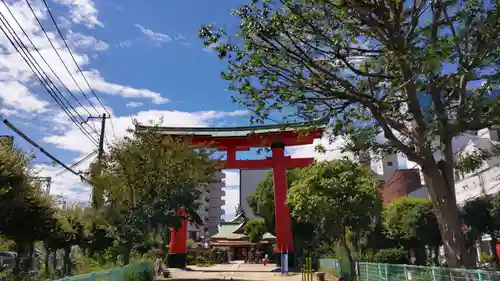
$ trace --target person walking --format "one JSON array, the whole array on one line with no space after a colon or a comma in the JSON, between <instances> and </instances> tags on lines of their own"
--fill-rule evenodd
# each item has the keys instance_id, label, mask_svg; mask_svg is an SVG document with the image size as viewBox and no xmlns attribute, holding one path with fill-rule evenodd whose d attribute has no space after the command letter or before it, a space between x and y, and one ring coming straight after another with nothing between
<instances>
[{"instance_id":1,"label":"person walking","mask_svg":"<svg viewBox=\"0 0 500 281\"><path fill-rule=\"evenodd\" d=\"M155 262L155 272L157 276L159 276L163 270L162 269L161 263L161 259L159 254L157 254Z\"/></svg>"},{"instance_id":2,"label":"person walking","mask_svg":"<svg viewBox=\"0 0 500 281\"><path fill-rule=\"evenodd\" d=\"M268 262L268 254L265 254L265 256L263 260L264 267L265 266L267 266Z\"/></svg>"}]
</instances>

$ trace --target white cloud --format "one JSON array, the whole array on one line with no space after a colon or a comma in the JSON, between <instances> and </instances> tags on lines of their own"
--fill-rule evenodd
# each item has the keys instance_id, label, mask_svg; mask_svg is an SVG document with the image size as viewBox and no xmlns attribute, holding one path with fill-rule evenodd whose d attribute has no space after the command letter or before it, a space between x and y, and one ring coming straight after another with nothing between
<instances>
[{"instance_id":1,"label":"white cloud","mask_svg":"<svg viewBox=\"0 0 500 281\"><path fill-rule=\"evenodd\" d=\"M71 55L66 49L63 42L55 30L49 29L47 33L66 66L61 61L44 34L24 0L7 4L14 16L19 22L40 53L50 65L48 66L34 49L30 50L32 57L58 87L63 90L58 80L50 68L56 73L61 80L71 91L78 92L80 88L89 93L90 89L80 74L77 66L73 62ZM162 97L160 93L145 89L139 89L106 81L97 70L89 68L88 65L93 54L88 51L102 51L109 47L106 43L93 37L73 32L69 30L67 35L69 44L73 49L74 58L84 73L89 83L96 92L113 95L117 95L126 98L145 98L150 99L157 104L165 103L169 100ZM11 83L18 83L30 87L31 91L24 92L24 99L31 98L31 102L40 101L37 105L14 101L12 97L6 96L5 89L1 89L3 98L11 99L11 103L15 102L17 106L24 106L33 111L42 107L42 95L41 91L42 87L38 86L40 95L33 95L32 86L36 86L39 82L31 70L6 37L1 34L0 39L0 46L2 57L0 64L0 81L5 86L14 85ZM84 15L83 11L87 11L87 23L96 22L91 15L97 13L91 12L94 3L87 0L58 0L58 3L66 5L70 8L70 13L76 13ZM30 46L16 22L4 5L0 5L0 13L2 13L18 35L22 39ZM47 11L33 3L35 14L42 20L47 19ZM44 91L45 100L51 100ZM14 96L11 92L7 94ZM72 77L76 80L76 84Z\"/></svg>"},{"instance_id":2,"label":"white cloud","mask_svg":"<svg viewBox=\"0 0 500 281\"><path fill-rule=\"evenodd\" d=\"M96 39L95 37L84 35L80 33L73 33L71 31L67 37L67 39L74 48L80 48L89 49L97 51L104 51L108 49L109 45L103 41Z\"/></svg>"},{"instance_id":3,"label":"white cloud","mask_svg":"<svg viewBox=\"0 0 500 281\"><path fill-rule=\"evenodd\" d=\"M7 116L13 115L17 115L18 113L17 111L12 109L0 108L0 114Z\"/></svg>"},{"instance_id":4,"label":"white cloud","mask_svg":"<svg viewBox=\"0 0 500 281\"><path fill-rule=\"evenodd\" d=\"M287 148L288 154L294 158L307 158L312 157L319 161L326 160L338 159L344 157L353 157L352 153L346 152L347 153L342 153L341 149L346 140L341 137L336 138L331 144L327 136L323 138L314 140L313 144L309 145L296 146L292 146ZM315 149L317 145L323 146L327 151L324 153L317 152Z\"/></svg>"},{"instance_id":5,"label":"white cloud","mask_svg":"<svg viewBox=\"0 0 500 281\"><path fill-rule=\"evenodd\" d=\"M223 200L225 200L225 205L223 206L224 212L225 210L224 220L228 221L234 218L236 211L236 207L238 206L239 202L239 195L240 191L239 188L224 188L225 194Z\"/></svg>"},{"instance_id":6,"label":"white cloud","mask_svg":"<svg viewBox=\"0 0 500 281\"><path fill-rule=\"evenodd\" d=\"M54 0L58 3L69 7L70 9L71 19L73 23L78 24L83 24L89 28L93 28L97 26L103 27L103 25L98 18L98 11L96 7L95 8L95 3L91 0Z\"/></svg>"},{"instance_id":7,"label":"white cloud","mask_svg":"<svg viewBox=\"0 0 500 281\"><path fill-rule=\"evenodd\" d=\"M224 183L225 181L225 186L230 187L239 186L240 182L240 176L239 171L228 170L224 170L225 176Z\"/></svg>"},{"instance_id":8,"label":"white cloud","mask_svg":"<svg viewBox=\"0 0 500 281\"><path fill-rule=\"evenodd\" d=\"M4 104L23 111L35 113L36 112L45 112L48 103L40 99L35 95L31 93L27 87L16 81L8 81L6 82L0 82L0 97Z\"/></svg>"},{"instance_id":9,"label":"white cloud","mask_svg":"<svg viewBox=\"0 0 500 281\"><path fill-rule=\"evenodd\" d=\"M126 40L121 42L116 46L123 48L127 48L131 46L133 42L129 40Z\"/></svg>"},{"instance_id":10,"label":"white cloud","mask_svg":"<svg viewBox=\"0 0 500 281\"><path fill-rule=\"evenodd\" d=\"M174 40L181 41L185 40L186 38L185 36L181 34L177 34L174 38Z\"/></svg>"},{"instance_id":11,"label":"white cloud","mask_svg":"<svg viewBox=\"0 0 500 281\"><path fill-rule=\"evenodd\" d=\"M203 48L203 51L208 52L213 52L215 47L226 44L229 42L229 38L228 37L224 37L220 39L219 40L219 41L215 43L209 45Z\"/></svg>"},{"instance_id":12,"label":"white cloud","mask_svg":"<svg viewBox=\"0 0 500 281\"><path fill-rule=\"evenodd\" d=\"M152 31L151 29L146 28L143 26L139 24L135 24L134 26L138 28L142 33L152 40L158 42L168 42L172 41L171 37L166 34L161 33Z\"/></svg>"},{"instance_id":13,"label":"white cloud","mask_svg":"<svg viewBox=\"0 0 500 281\"><path fill-rule=\"evenodd\" d=\"M167 126L200 127L213 125L212 124L222 118L234 116L241 116L242 111L222 112L211 111L191 112L150 110L148 111L142 111L133 116L128 116L114 117L112 122L116 133L116 137L120 138L128 134L125 130L132 127L132 121L135 117L138 121L145 123L151 120L155 121L164 118L162 125ZM85 156L95 150L96 148L70 121L66 119L63 112L52 117L50 121L53 127L58 127L57 129L60 133L56 135L45 137L43 142L54 144L59 148L80 153L81 157ZM55 177L56 172L60 171L60 167L54 168L50 166L40 166L42 169L41 175L46 176L54 176L57 180L54 186L53 194L58 194L62 193L72 201L87 201L90 193L90 189L81 183L79 178L68 172L62 176ZM234 197L234 191L230 191L226 195L229 203L228 212L233 213L239 197ZM236 175L231 171L227 171L231 174L226 178L233 184L239 181ZM113 141L114 139L113 131L109 125L107 127L106 136L108 140ZM98 131L100 130L99 123L97 120L95 124ZM74 162L79 161L76 158Z\"/></svg>"},{"instance_id":14,"label":"white cloud","mask_svg":"<svg viewBox=\"0 0 500 281\"><path fill-rule=\"evenodd\" d=\"M127 130L133 126L132 122L134 118L140 122L146 124L150 121L156 121L163 119L162 126L183 127L204 127L209 126L220 119L228 117L243 116L241 115L247 112L243 111L219 112L213 111L189 112L172 111L149 110L147 111L139 111L136 115L130 116L113 117L113 124L117 138L127 135ZM65 118L63 113L53 117L55 123L65 127L61 134L43 138L44 142L55 144L57 147L85 154L92 152L96 147L89 141L81 141L86 139L82 132ZM107 139L114 140L114 136L109 125L106 134ZM99 132L100 125L99 121L94 124Z\"/></svg>"},{"instance_id":15,"label":"white cloud","mask_svg":"<svg viewBox=\"0 0 500 281\"><path fill-rule=\"evenodd\" d=\"M127 107L133 108L141 106L145 103L139 102L130 102L126 104L126 108Z\"/></svg>"}]
</instances>

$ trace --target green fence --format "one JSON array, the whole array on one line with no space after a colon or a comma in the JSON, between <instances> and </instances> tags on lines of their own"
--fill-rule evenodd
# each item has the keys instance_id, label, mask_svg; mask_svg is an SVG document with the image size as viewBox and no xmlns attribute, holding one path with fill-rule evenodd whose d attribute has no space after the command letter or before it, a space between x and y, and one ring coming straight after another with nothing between
<instances>
[{"instance_id":1,"label":"green fence","mask_svg":"<svg viewBox=\"0 0 500 281\"><path fill-rule=\"evenodd\" d=\"M356 262L356 276L358 281L500 281L500 272L494 271L457 269L453 268L417 266L409 265L387 264L376 263ZM333 259L320 259L320 268L322 271L331 272L338 276L343 276L348 274L348 268L344 268L339 260Z\"/></svg>"},{"instance_id":2,"label":"green fence","mask_svg":"<svg viewBox=\"0 0 500 281\"><path fill-rule=\"evenodd\" d=\"M86 274L75 276L62 278L54 281L151 281L153 278L153 270L151 262L142 262L128 265L101 272L94 272Z\"/></svg>"},{"instance_id":3,"label":"green fence","mask_svg":"<svg viewBox=\"0 0 500 281\"><path fill-rule=\"evenodd\" d=\"M334 274L336 276L341 276L342 274L341 264L340 260L336 259L319 259L319 267L320 271L321 271Z\"/></svg>"}]
</instances>

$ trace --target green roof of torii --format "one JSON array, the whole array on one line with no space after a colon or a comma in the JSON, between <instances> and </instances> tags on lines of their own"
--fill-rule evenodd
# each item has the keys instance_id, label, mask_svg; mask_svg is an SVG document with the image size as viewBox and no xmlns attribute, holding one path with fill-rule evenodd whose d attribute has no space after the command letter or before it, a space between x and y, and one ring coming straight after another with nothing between
<instances>
[{"instance_id":1,"label":"green roof of torii","mask_svg":"<svg viewBox=\"0 0 500 281\"><path fill-rule=\"evenodd\" d=\"M159 132L166 135L181 136L198 136L221 137L242 137L253 134L263 134L285 132L294 131L298 129L305 129L313 124L308 123L290 123L286 124L264 125L252 126L230 127L158 127ZM136 125L136 133L151 127L152 126ZM322 130L326 128L326 124L320 124L315 126L315 128Z\"/></svg>"}]
</instances>

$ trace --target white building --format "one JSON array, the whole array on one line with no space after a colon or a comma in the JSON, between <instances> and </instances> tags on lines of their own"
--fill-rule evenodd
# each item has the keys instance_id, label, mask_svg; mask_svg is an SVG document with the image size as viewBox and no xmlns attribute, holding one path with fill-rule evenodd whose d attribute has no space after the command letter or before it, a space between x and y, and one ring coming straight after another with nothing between
<instances>
[{"instance_id":1,"label":"white building","mask_svg":"<svg viewBox=\"0 0 500 281\"><path fill-rule=\"evenodd\" d=\"M458 204L461 205L468 200L476 198L482 195L492 195L500 192L500 157L496 156L489 159L483 162L482 166L475 170L474 172L466 174L455 173L455 190ZM493 129L484 129L479 131L476 138L469 140L462 152L457 154L457 158L462 154L470 153L478 149L491 152L500 139L500 131Z\"/></svg>"},{"instance_id":2,"label":"white building","mask_svg":"<svg viewBox=\"0 0 500 281\"><path fill-rule=\"evenodd\" d=\"M223 199L225 195L225 191L223 190L224 184L221 180L226 176L220 171L218 171L216 176L219 182L200 187L203 191L200 200L200 206L198 210L198 214L203 221L203 225L199 226L190 223L188 226L188 238L198 242L204 237L208 237L217 233L218 231L218 225L223 221L222 217L224 213L223 207L225 203Z\"/></svg>"},{"instance_id":3,"label":"white building","mask_svg":"<svg viewBox=\"0 0 500 281\"><path fill-rule=\"evenodd\" d=\"M239 200L240 206L244 213L247 218L252 220L258 218L253 212L248 203L248 196L255 192L258 184L264 180L270 171L269 169L261 169L257 170L240 170L240 196Z\"/></svg>"}]
</instances>

